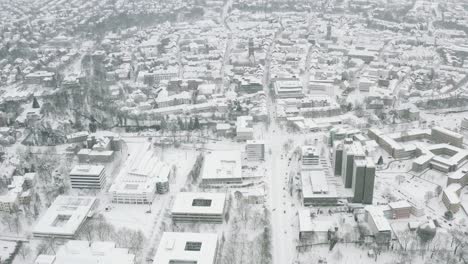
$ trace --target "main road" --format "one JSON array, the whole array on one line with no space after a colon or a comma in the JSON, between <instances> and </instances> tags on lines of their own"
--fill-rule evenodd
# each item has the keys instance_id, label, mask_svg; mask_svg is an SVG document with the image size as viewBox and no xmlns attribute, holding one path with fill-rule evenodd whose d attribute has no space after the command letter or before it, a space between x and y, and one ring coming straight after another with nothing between
<instances>
[{"instance_id":1,"label":"main road","mask_svg":"<svg viewBox=\"0 0 468 264\"><path fill-rule=\"evenodd\" d=\"M267 205L271 213L272 241L272 252L273 264L288 264L293 263L296 250L295 247L295 237L292 226L292 221L296 213L295 209L291 208L291 203L289 199L288 175L288 158L284 151L283 145L287 142L290 135L283 131L276 120L276 108L275 101L270 92L270 75L271 59L276 39L277 39L284 28L281 26L267 50L264 71L263 85L265 94L267 95L267 107L269 112L270 124L264 136L265 143L271 154L267 158L267 164L270 173L267 175L266 184L268 188L267 201Z\"/></svg>"}]
</instances>

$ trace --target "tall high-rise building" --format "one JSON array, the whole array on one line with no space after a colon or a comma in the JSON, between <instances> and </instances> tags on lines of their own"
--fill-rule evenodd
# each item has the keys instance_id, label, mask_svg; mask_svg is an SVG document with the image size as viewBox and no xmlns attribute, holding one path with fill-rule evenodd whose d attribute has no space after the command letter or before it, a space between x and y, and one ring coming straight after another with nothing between
<instances>
[{"instance_id":1,"label":"tall high-rise building","mask_svg":"<svg viewBox=\"0 0 468 264\"><path fill-rule=\"evenodd\" d=\"M332 27L330 23L328 24L327 25L327 30L326 39L329 40L331 39L332 31Z\"/></svg>"},{"instance_id":2,"label":"tall high-rise building","mask_svg":"<svg viewBox=\"0 0 468 264\"><path fill-rule=\"evenodd\" d=\"M373 199L373 195L375 175L375 165L371 158L364 159L359 159L354 161L353 176L352 186L353 196L353 202L355 203L372 204Z\"/></svg>"},{"instance_id":3,"label":"tall high-rise building","mask_svg":"<svg viewBox=\"0 0 468 264\"><path fill-rule=\"evenodd\" d=\"M248 49L248 57L251 64L255 64L255 60L254 47L254 43L253 38L249 38Z\"/></svg>"},{"instance_id":4,"label":"tall high-rise building","mask_svg":"<svg viewBox=\"0 0 468 264\"><path fill-rule=\"evenodd\" d=\"M352 188L353 173L354 161L365 158L365 154L363 146L360 142L356 142L348 138L344 140L343 149L342 170L341 174L345 188Z\"/></svg>"},{"instance_id":5,"label":"tall high-rise building","mask_svg":"<svg viewBox=\"0 0 468 264\"><path fill-rule=\"evenodd\" d=\"M334 145L333 159L334 169L334 175L336 176L340 176L342 171L343 157L343 144L341 143L337 143L335 144Z\"/></svg>"}]
</instances>

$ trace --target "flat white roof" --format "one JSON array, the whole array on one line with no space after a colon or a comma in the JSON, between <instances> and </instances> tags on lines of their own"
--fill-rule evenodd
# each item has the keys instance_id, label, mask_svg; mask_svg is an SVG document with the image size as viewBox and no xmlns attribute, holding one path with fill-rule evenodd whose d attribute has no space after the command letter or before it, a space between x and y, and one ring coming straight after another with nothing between
<instances>
[{"instance_id":1,"label":"flat white roof","mask_svg":"<svg viewBox=\"0 0 468 264\"><path fill-rule=\"evenodd\" d=\"M104 166L100 165L91 165L85 164L83 165L78 165L74 166L70 173L70 175L74 175L93 176L97 176L101 174L104 169Z\"/></svg>"},{"instance_id":2,"label":"flat white roof","mask_svg":"<svg viewBox=\"0 0 468 264\"><path fill-rule=\"evenodd\" d=\"M96 197L82 196L68 196L60 195L55 200L42 217L37 223L32 233L36 233L48 235L59 235L73 236L82 223L85 221L93 206L96 200Z\"/></svg>"},{"instance_id":3,"label":"flat white roof","mask_svg":"<svg viewBox=\"0 0 468 264\"><path fill-rule=\"evenodd\" d=\"M172 214L180 214L184 213L189 214L215 214L220 215L224 213L225 202L226 198L226 193L216 193L194 192L180 192L176 197L172 209Z\"/></svg>"},{"instance_id":4,"label":"flat white roof","mask_svg":"<svg viewBox=\"0 0 468 264\"><path fill-rule=\"evenodd\" d=\"M444 193L451 204L459 204L460 202L460 198L458 194L457 193L462 187L460 184L456 183L448 185L444 191Z\"/></svg>"},{"instance_id":5,"label":"flat white roof","mask_svg":"<svg viewBox=\"0 0 468 264\"><path fill-rule=\"evenodd\" d=\"M210 233L193 233L171 232L164 232L160 241L157 252L154 257L153 264L189 263L204 264L214 264L215 262L218 239L218 235Z\"/></svg>"},{"instance_id":6,"label":"flat white roof","mask_svg":"<svg viewBox=\"0 0 468 264\"><path fill-rule=\"evenodd\" d=\"M115 242L93 242L91 245L89 241L71 240L59 248L56 255L40 255L36 260L36 264L48 263L59 264L135 264L135 256L128 253L128 249L116 248ZM53 262L46 262L54 259L56 260Z\"/></svg>"},{"instance_id":7,"label":"flat white roof","mask_svg":"<svg viewBox=\"0 0 468 264\"><path fill-rule=\"evenodd\" d=\"M375 225L377 230L380 232L387 231L391 231L391 229L390 225L388 221L385 217L383 212L381 208L374 206L366 206L365 209L369 214L369 215L372 219Z\"/></svg>"},{"instance_id":8,"label":"flat white roof","mask_svg":"<svg viewBox=\"0 0 468 264\"><path fill-rule=\"evenodd\" d=\"M393 202L388 204L391 209L404 209L409 208L407 209L411 208L411 206L407 201L403 200L395 202Z\"/></svg>"},{"instance_id":9,"label":"flat white roof","mask_svg":"<svg viewBox=\"0 0 468 264\"><path fill-rule=\"evenodd\" d=\"M301 173L302 189L302 193L304 198L325 197L337 197L336 190L333 185L329 185L323 167L319 170L302 170Z\"/></svg>"},{"instance_id":10,"label":"flat white roof","mask_svg":"<svg viewBox=\"0 0 468 264\"><path fill-rule=\"evenodd\" d=\"M464 169L460 169L456 171L450 175L449 174L449 178L457 180L459 180L463 178L468 176L468 170Z\"/></svg>"},{"instance_id":11,"label":"flat white roof","mask_svg":"<svg viewBox=\"0 0 468 264\"><path fill-rule=\"evenodd\" d=\"M205 156L205 160L203 166L202 179L221 179L238 178L242 178L241 151L213 151Z\"/></svg>"}]
</instances>

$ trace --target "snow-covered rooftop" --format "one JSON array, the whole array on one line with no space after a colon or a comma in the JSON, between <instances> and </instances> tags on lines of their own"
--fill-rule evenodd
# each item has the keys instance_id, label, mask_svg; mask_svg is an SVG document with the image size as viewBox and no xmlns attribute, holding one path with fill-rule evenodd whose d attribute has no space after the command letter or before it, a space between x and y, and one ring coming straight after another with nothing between
<instances>
[{"instance_id":1,"label":"snow-covered rooftop","mask_svg":"<svg viewBox=\"0 0 468 264\"><path fill-rule=\"evenodd\" d=\"M163 233L163 234L159 244L157 252L153 259L154 259L153 264L187 263L208 264L214 264L216 259L216 255L218 239L218 235L209 233L190 233L168 232Z\"/></svg>"}]
</instances>

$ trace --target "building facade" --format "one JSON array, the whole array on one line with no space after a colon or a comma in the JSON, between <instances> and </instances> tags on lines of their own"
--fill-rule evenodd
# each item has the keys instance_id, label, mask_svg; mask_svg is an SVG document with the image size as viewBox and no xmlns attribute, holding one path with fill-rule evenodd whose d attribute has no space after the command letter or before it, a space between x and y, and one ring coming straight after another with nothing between
<instances>
[{"instance_id":1,"label":"building facade","mask_svg":"<svg viewBox=\"0 0 468 264\"><path fill-rule=\"evenodd\" d=\"M353 202L355 203L372 204L373 198L374 187L375 173L375 165L371 158L365 158L367 159L357 160L354 161L353 176L352 184L353 198Z\"/></svg>"},{"instance_id":2,"label":"building facade","mask_svg":"<svg viewBox=\"0 0 468 264\"><path fill-rule=\"evenodd\" d=\"M246 156L247 160L252 161L261 161L265 160L265 145L264 141L252 140L248 140L245 147Z\"/></svg>"},{"instance_id":3,"label":"building facade","mask_svg":"<svg viewBox=\"0 0 468 264\"><path fill-rule=\"evenodd\" d=\"M83 189L102 189L105 187L106 179L105 167L101 165L76 165L72 170L69 175L72 188Z\"/></svg>"}]
</instances>

